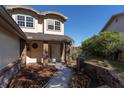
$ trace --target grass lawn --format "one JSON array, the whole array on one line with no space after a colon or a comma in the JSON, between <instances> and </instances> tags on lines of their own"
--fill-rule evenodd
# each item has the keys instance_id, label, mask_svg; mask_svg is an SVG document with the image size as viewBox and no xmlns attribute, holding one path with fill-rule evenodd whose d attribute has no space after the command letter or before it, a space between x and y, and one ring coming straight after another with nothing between
<instances>
[{"instance_id":1,"label":"grass lawn","mask_svg":"<svg viewBox=\"0 0 124 93\"><path fill-rule=\"evenodd\" d=\"M103 67L109 70L111 70L117 72L120 76L124 77L124 62L114 61L109 60L105 59L97 58L88 58L88 60L87 58L85 62L88 63L99 66Z\"/></svg>"}]
</instances>

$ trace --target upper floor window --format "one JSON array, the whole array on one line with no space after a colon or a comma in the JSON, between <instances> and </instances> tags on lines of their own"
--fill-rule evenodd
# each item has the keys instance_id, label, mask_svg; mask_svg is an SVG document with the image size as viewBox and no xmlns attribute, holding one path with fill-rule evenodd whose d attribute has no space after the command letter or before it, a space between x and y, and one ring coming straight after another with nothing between
<instances>
[{"instance_id":1,"label":"upper floor window","mask_svg":"<svg viewBox=\"0 0 124 93\"><path fill-rule=\"evenodd\" d=\"M17 19L18 21L17 22L19 26L21 26L25 27L25 17L23 16L18 16Z\"/></svg>"},{"instance_id":2,"label":"upper floor window","mask_svg":"<svg viewBox=\"0 0 124 93\"><path fill-rule=\"evenodd\" d=\"M60 30L60 22L59 21L55 21L55 30Z\"/></svg>"},{"instance_id":3,"label":"upper floor window","mask_svg":"<svg viewBox=\"0 0 124 93\"><path fill-rule=\"evenodd\" d=\"M18 15L17 18L17 24L22 27L34 27L34 24L33 17L21 15Z\"/></svg>"},{"instance_id":4,"label":"upper floor window","mask_svg":"<svg viewBox=\"0 0 124 93\"><path fill-rule=\"evenodd\" d=\"M33 18L31 17L26 17L26 27L33 27Z\"/></svg>"},{"instance_id":5,"label":"upper floor window","mask_svg":"<svg viewBox=\"0 0 124 93\"><path fill-rule=\"evenodd\" d=\"M53 20L48 20L47 23L48 25L47 26L48 30L60 31L61 29L61 23L59 21Z\"/></svg>"},{"instance_id":6,"label":"upper floor window","mask_svg":"<svg viewBox=\"0 0 124 93\"><path fill-rule=\"evenodd\" d=\"M48 22L48 30L54 30L54 21L50 20Z\"/></svg>"}]
</instances>

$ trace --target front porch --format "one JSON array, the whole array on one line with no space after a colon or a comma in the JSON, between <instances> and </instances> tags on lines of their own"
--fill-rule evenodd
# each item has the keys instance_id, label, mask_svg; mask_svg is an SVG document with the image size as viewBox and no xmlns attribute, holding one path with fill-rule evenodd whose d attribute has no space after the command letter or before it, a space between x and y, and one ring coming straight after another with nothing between
<instances>
[{"instance_id":1,"label":"front porch","mask_svg":"<svg viewBox=\"0 0 124 93\"><path fill-rule=\"evenodd\" d=\"M26 63L42 63L46 65L47 64L50 62L61 62L66 63L68 64L70 60L69 59L70 54L71 40L68 40L68 38L64 38L64 36L54 35L47 35L47 38L43 38L42 36L42 40L41 38L39 39L37 39L33 37L33 39L28 39L27 44L27 50ZM33 32L32 36L34 34ZM44 36L46 34L42 35Z\"/></svg>"}]
</instances>

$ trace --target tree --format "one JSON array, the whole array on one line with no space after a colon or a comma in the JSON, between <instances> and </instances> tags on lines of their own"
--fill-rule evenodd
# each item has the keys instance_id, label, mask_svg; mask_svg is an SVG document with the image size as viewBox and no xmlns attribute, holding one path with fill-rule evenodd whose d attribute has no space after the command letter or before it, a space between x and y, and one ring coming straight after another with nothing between
<instances>
[{"instance_id":1,"label":"tree","mask_svg":"<svg viewBox=\"0 0 124 93\"><path fill-rule=\"evenodd\" d=\"M113 31L109 32L102 32L99 34L92 37L88 39L83 42L82 43L81 47L82 51L86 53L86 54L95 55L93 56L107 57L111 57L120 50L121 50L122 47L123 49L124 43L124 34L122 33L116 32L112 32Z\"/></svg>"}]
</instances>

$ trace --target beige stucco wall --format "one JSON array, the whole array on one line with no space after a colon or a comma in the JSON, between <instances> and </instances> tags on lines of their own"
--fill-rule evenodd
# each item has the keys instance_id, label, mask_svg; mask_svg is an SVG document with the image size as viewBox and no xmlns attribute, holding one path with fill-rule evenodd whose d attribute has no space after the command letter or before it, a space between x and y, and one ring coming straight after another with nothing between
<instances>
[{"instance_id":1,"label":"beige stucco wall","mask_svg":"<svg viewBox=\"0 0 124 93\"><path fill-rule=\"evenodd\" d=\"M21 27L21 29L25 32L33 32L34 33L43 32L43 21L41 17L39 19L38 15L32 12L20 9L18 10L14 10L13 14L12 15L13 18L16 22L17 15L25 15L30 16L34 18L34 28Z\"/></svg>"},{"instance_id":2,"label":"beige stucco wall","mask_svg":"<svg viewBox=\"0 0 124 93\"><path fill-rule=\"evenodd\" d=\"M116 18L112 23L106 30L107 31L115 31L124 32L124 16L121 16L117 18L117 22L116 23Z\"/></svg>"},{"instance_id":3,"label":"beige stucco wall","mask_svg":"<svg viewBox=\"0 0 124 93\"><path fill-rule=\"evenodd\" d=\"M44 32L46 34L51 34L60 35L64 35L64 22L62 18L58 16L54 15L50 15L45 17L45 18L41 16L38 16L37 14L30 11L21 9L16 9L18 10L14 10L12 14L13 19L16 21L17 15L25 15L32 16L34 19L34 28L29 28L21 27L21 29L25 32L31 32L35 33L42 32L40 33ZM48 31L47 28L47 23L46 22L48 19L57 20L61 22L61 31Z\"/></svg>"},{"instance_id":4,"label":"beige stucco wall","mask_svg":"<svg viewBox=\"0 0 124 93\"><path fill-rule=\"evenodd\" d=\"M50 44L51 48L51 50L52 54L51 52L52 58L54 58L58 61L62 60L61 59L61 55L60 52L61 54L60 50L61 52L60 48L60 44L55 43L51 44L52 43L49 44L49 42L47 47L47 43L44 43L44 46L43 43L44 42L37 41L33 41L31 42L27 42L30 43L30 51L27 51L26 62L27 63L32 63L41 62L42 64L43 60L43 55L42 57L43 51L43 45L44 47L44 49L47 50L48 49L48 53L50 52L49 48L48 48L49 46ZM37 43L38 44L38 48L34 49L33 47L32 49L32 45L33 43Z\"/></svg>"},{"instance_id":5,"label":"beige stucco wall","mask_svg":"<svg viewBox=\"0 0 124 93\"><path fill-rule=\"evenodd\" d=\"M26 63L31 63L42 62L42 42L37 41L33 41L31 42L30 43L30 51L27 51ZM37 43L38 44L38 48L34 49L32 46L33 43Z\"/></svg>"},{"instance_id":6,"label":"beige stucco wall","mask_svg":"<svg viewBox=\"0 0 124 93\"><path fill-rule=\"evenodd\" d=\"M1 27L0 28L0 69L4 67L8 64L12 62L17 60L19 58L20 52L20 41L19 37L16 37L18 36L11 34L13 33L10 33Z\"/></svg>"}]
</instances>

